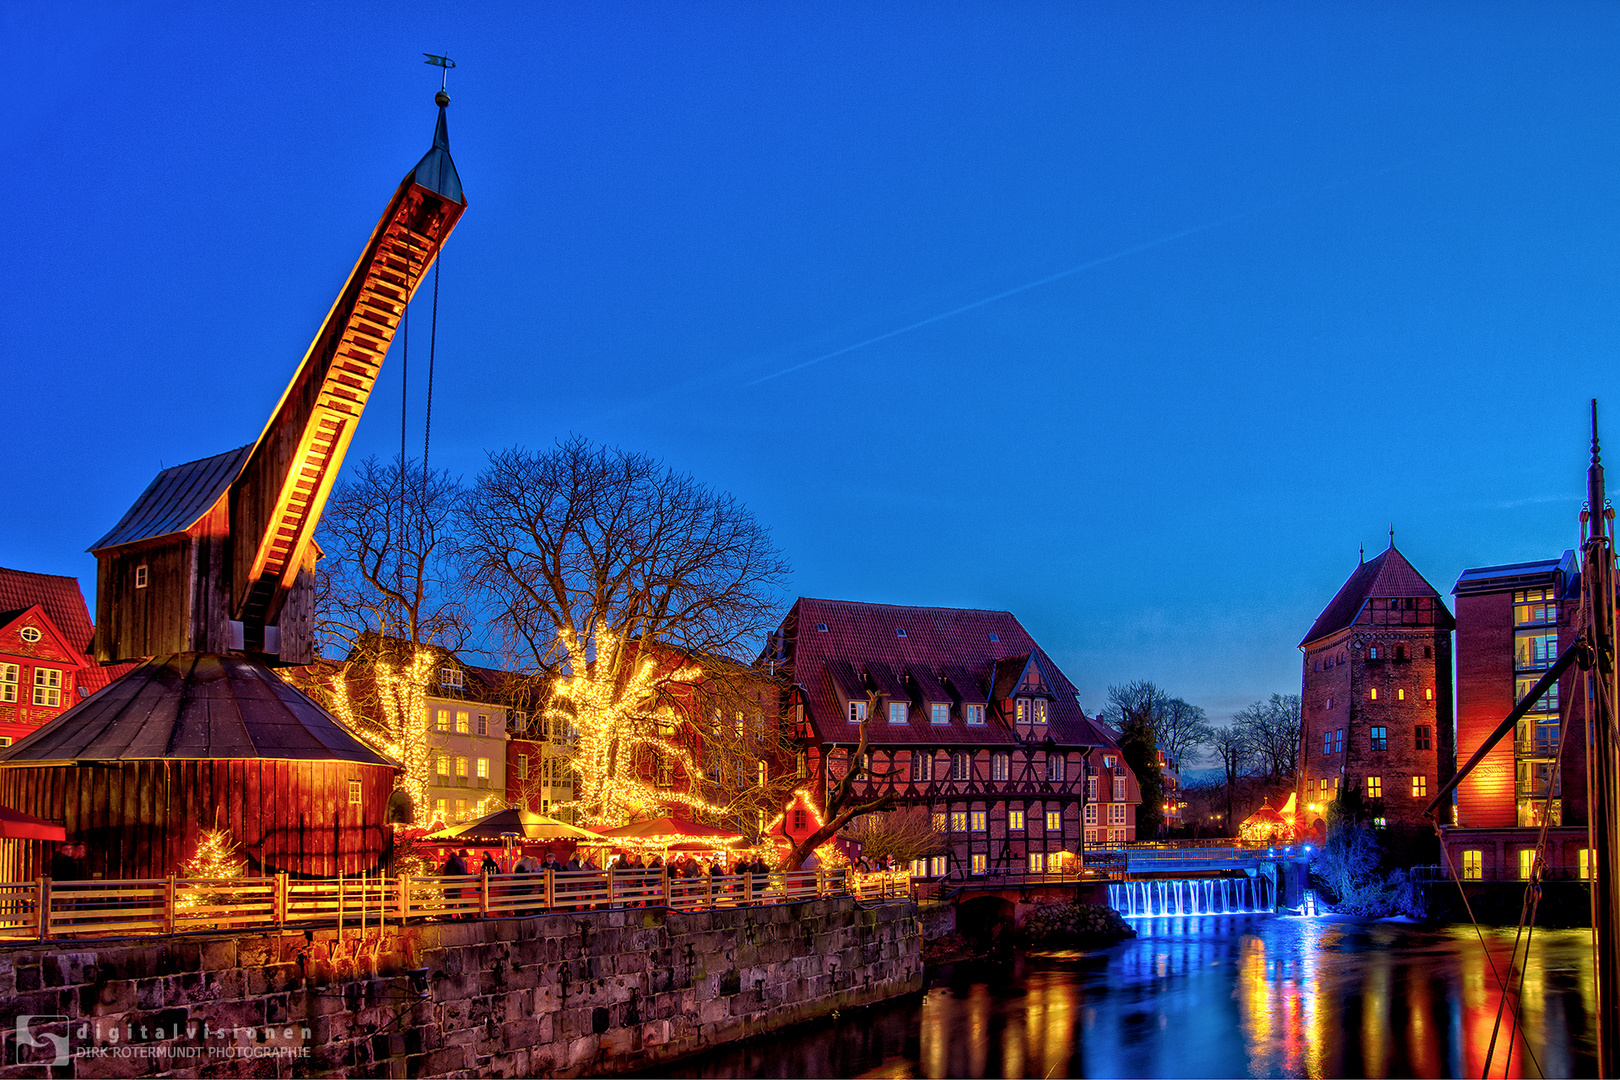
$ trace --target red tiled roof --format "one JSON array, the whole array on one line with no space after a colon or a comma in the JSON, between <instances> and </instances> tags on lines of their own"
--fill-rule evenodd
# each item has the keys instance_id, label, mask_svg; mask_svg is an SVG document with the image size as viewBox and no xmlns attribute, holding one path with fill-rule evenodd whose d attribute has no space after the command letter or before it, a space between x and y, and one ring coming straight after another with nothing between
<instances>
[{"instance_id":1,"label":"red tiled roof","mask_svg":"<svg viewBox=\"0 0 1620 1080\"><path fill-rule=\"evenodd\" d=\"M82 652L88 652L93 634L93 626L77 578L0 568L0 611L20 610L39 604L56 627Z\"/></svg>"},{"instance_id":2,"label":"red tiled roof","mask_svg":"<svg viewBox=\"0 0 1620 1080\"><path fill-rule=\"evenodd\" d=\"M823 741L853 744L859 737L857 728L849 723L833 673L843 662L870 673L880 688L911 671L917 683L932 687L943 675L954 689L969 683L974 692L962 696L968 701L984 701L983 688L992 685L998 660L1037 658L1055 694L1048 731L1059 744L1079 746L1112 746L1113 740L1098 723L1085 716L1076 699L1075 688L1009 611L913 607L800 598L783 624L789 635L789 672L806 693L809 719ZM997 717L988 716L985 725L967 726L959 703L951 711L950 725L933 725L925 708L911 708L906 725L890 725L887 716L874 716L868 726L868 743L874 745L922 742L932 744L1009 744L1017 741L1013 731ZM912 694L914 707L924 698Z\"/></svg>"},{"instance_id":3,"label":"red tiled roof","mask_svg":"<svg viewBox=\"0 0 1620 1080\"><path fill-rule=\"evenodd\" d=\"M1373 598L1433 598L1441 610L1447 610L1440 595L1397 549L1392 546L1380 555L1359 565L1317 619L1300 643L1300 647L1353 625L1367 600Z\"/></svg>"}]
</instances>

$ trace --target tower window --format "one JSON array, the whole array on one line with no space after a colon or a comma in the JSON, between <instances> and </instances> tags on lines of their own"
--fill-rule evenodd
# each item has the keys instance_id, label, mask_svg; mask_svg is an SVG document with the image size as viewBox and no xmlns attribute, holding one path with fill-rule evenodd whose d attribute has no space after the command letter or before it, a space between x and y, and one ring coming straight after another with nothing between
<instances>
[{"instance_id":1,"label":"tower window","mask_svg":"<svg viewBox=\"0 0 1620 1080\"><path fill-rule=\"evenodd\" d=\"M1428 750L1432 749L1431 727L1427 725L1415 725L1415 750Z\"/></svg>"},{"instance_id":2,"label":"tower window","mask_svg":"<svg viewBox=\"0 0 1620 1080\"><path fill-rule=\"evenodd\" d=\"M1431 646L1425 646L1424 651L1424 659L1432 659L1432 655L1433 651Z\"/></svg>"},{"instance_id":3,"label":"tower window","mask_svg":"<svg viewBox=\"0 0 1620 1080\"><path fill-rule=\"evenodd\" d=\"M1374 726L1370 728L1371 749L1374 751L1383 751L1387 750L1387 727L1383 726Z\"/></svg>"},{"instance_id":4,"label":"tower window","mask_svg":"<svg viewBox=\"0 0 1620 1080\"><path fill-rule=\"evenodd\" d=\"M1378 691L1376 687L1370 689L1370 700L1376 701L1378 698Z\"/></svg>"}]
</instances>

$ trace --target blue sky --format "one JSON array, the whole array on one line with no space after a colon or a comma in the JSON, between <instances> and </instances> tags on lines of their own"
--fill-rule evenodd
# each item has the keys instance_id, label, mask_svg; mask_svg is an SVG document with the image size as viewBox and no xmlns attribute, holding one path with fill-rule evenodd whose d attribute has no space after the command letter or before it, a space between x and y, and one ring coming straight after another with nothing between
<instances>
[{"instance_id":1,"label":"blue sky","mask_svg":"<svg viewBox=\"0 0 1620 1080\"><path fill-rule=\"evenodd\" d=\"M161 468L246 443L257 434L399 178L430 143L436 75L421 52L453 55L451 143L471 205L444 255L432 459L471 478L490 448L545 445L570 431L655 455L741 497L776 532L802 595L1013 610L1098 708L1107 684L1148 677L1223 717L1252 699L1298 688L1297 640L1354 566L1360 543L1380 551L1393 521L1401 548L1443 593L1465 566L1553 556L1576 540L1588 397L1610 398L1620 290L1620 70L1612 61L1620 8L1596 5L1251 4L391 5L9 5L0 14L9 50L10 215L0 267L9 496L0 517L0 565L94 578L85 551ZM398 452L398 342L350 457ZM419 452L427 306L419 298L413 336L412 453Z\"/></svg>"}]
</instances>

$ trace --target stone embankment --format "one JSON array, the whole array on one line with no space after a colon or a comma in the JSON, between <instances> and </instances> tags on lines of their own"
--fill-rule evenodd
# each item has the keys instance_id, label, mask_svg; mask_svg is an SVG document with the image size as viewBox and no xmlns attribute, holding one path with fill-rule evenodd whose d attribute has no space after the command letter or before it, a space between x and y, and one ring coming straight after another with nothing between
<instances>
[{"instance_id":1,"label":"stone embankment","mask_svg":"<svg viewBox=\"0 0 1620 1080\"><path fill-rule=\"evenodd\" d=\"M40 1076L56 1054L69 1059L56 1076L571 1076L645 1069L722 1043L923 988L917 910L910 902L864 907L846 897L792 904L687 912L642 908L551 914L525 918L430 922L341 935L335 929L19 945L0 948L0 1025L7 1039L1 1077Z\"/></svg>"}]
</instances>

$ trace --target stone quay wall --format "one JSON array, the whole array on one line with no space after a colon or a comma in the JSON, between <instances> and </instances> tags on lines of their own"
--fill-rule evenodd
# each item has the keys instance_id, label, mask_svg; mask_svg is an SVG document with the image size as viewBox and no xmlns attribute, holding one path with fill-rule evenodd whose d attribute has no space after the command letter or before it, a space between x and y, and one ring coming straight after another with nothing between
<instances>
[{"instance_id":1,"label":"stone quay wall","mask_svg":"<svg viewBox=\"0 0 1620 1080\"><path fill-rule=\"evenodd\" d=\"M485 1077L598 1075L649 1068L720 1044L923 988L917 908L909 902L865 907L846 897L800 903L691 912L636 908L348 930L242 933L12 945L0 949L0 1033L5 1043L0 1078L39 1076Z\"/></svg>"}]
</instances>

